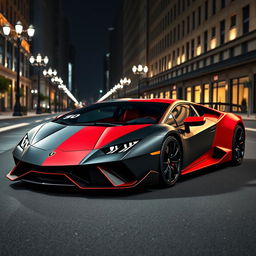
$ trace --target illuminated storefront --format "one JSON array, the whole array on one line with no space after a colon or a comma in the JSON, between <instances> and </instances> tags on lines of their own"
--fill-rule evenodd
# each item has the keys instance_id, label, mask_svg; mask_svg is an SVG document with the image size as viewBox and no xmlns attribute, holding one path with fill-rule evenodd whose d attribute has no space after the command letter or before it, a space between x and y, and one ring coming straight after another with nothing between
<instances>
[{"instance_id":1,"label":"illuminated storefront","mask_svg":"<svg viewBox=\"0 0 256 256\"><path fill-rule=\"evenodd\" d=\"M243 77L241 78L232 79L231 81L232 91L232 104L236 104L241 105L241 111L244 112L244 113L248 111L249 93L249 88L250 82L249 77ZM238 107L234 106L233 105L232 111L239 111Z\"/></svg>"}]
</instances>

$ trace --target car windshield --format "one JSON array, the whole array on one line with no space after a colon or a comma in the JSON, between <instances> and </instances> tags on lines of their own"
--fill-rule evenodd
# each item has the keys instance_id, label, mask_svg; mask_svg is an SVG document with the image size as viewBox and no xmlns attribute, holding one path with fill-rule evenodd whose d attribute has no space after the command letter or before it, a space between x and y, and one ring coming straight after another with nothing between
<instances>
[{"instance_id":1,"label":"car windshield","mask_svg":"<svg viewBox=\"0 0 256 256\"><path fill-rule=\"evenodd\" d=\"M169 105L168 103L148 102L119 102L99 103L89 106L85 108L79 109L65 115L54 121L61 124L72 125L92 125L115 126L121 125L144 124L153 124L158 123L161 118L167 109Z\"/></svg>"}]
</instances>

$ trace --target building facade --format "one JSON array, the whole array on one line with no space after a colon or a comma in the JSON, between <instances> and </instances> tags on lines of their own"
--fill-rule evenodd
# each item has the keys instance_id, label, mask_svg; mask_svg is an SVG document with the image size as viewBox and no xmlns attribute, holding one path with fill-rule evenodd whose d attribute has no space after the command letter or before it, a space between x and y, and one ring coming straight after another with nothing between
<instances>
[{"instance_id":1,"label":"building facade","mask_svg":"<svg viewBox=\"0 0 256 256\"><path fill-rule=\"evenodd\" d=\"M8 88L4 88L3 85L0 85L0 111L12 111L13 107L15 103L15 94L16 72L17 46L15 41L10 35L8 39L3 35L3 31L1 29L0 34L0 72L1 84L8 82ZM17 21L21 21L25 29L29 26L30 22L30 11L29 0L22 0L18 1L10 0L0 0L0 23L1 27L7 23L13 28ZM31 100L30 89L31 91L31 81L29 78L29 69L30 69L28 60L30 52L30 47L29 42L23 41L20 53L20 76L21 74L20 83L20 92L21 96L20 100L23 112L27 112L27 106L30 106Z\"/></svg>"},{"instance_id":2,"label":"building facade","mask_svg":"<svg viewBox=\"0 0 256 256\"><path fill-rule=\"evenodd\" d=\"M123 52L123 75L133 77L131 73L132 66L140 64L147 65L149 69L146 78L140 81L143 98L179 98L200 103L227 103L219 106L220 110L233 111L240 111L250 113L256 113L256 1L252 0L144 0L139 3L145 3L141 10L134 1L125 1L126 5L134 7L125 8L123 21L125 29L131 32L124 35ZM128 90L129 96L136 96L135 89L139 81L133 80L133 86ZM144 37L145 43L139 44L144 41L139 39ZM136 15L141 19L136 20ZM145 15L141 17L143 10Z\"/></svg>"}]
</instances>

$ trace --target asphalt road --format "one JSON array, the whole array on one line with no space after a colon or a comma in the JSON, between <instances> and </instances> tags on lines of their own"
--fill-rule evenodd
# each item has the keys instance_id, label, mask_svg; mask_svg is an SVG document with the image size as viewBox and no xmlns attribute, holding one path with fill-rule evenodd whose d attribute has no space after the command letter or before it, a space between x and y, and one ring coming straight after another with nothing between
<instances>
[{"instance_id":1,"label":"asphalt road","mask_svg":"<svg viewBox=\"0 0 256 256\"><path fill-rule=\"evenodd\" d=\"M226 165L215 168L211 168L183 177L174 188L166 189L151 188L121 192L119 191L83 192L71 189L52 188L29 186L22 183L12 183L5 178L6 174L14 165L10 151L28 129L45 121L51 116L44 116L19 120L0 121L0 129L10 125L29 122L29 125L0 133L0 256L11 255L38 255L142 255L233 255L256 255L256 132L247 132L246 153L244 162L241 166L233 167ZM246 122L246 126L253 128L254 122Z\"/></svg>"}]
</instances>

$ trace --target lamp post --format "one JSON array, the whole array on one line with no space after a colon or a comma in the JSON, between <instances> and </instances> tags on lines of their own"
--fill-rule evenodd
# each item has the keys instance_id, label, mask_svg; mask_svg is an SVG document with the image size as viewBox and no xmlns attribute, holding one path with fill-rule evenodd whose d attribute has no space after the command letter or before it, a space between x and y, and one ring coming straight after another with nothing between
<instances>
[{"instance_id":1,"label":"lamp post","mask_svg":"<svg viewBox=\"0 0 256 256\"><path fill-rule=\"evenodd\" d=\"M34 95L38 93L39 92L35 89L32 89L31 92L32 96L31 109L35 108L34 107Z\"/></svg>"},{"instance_id":2,"label":"lamp post","mask_svg":"<svg viewBox=\"0 0 256 256\"><path fill-rule=\"evenodd\" d=\"M46 55L43 59L40 53L38 53L36 57L32 56L29 59L30 62L32 66L34 66L38 67L38 86L37 91L38 89L37 105L36 114L41 114L42 112L40 104L40 83L41 67L46 66L48 64L49 60L47 56Z\"/></svg>"},{"instance_id":3,"label":"lamp post","mask_svg":"<svg viewBox=\"0 0 256 256\"><path fill-rule=\"evenodd\" d=\"M133 73L139 77L138 84L138 91L137 93L139 99L140 97L140 81L141 77L147 73L148 72L148 68L149 67L140 65L136 66L134 65L132 68Z\"/></svg>"},{"instance_id":4,"label":"lamp post","mask_svg":"<svg viewBox=\"0 0 256 256\"><path fill-rule=\"evenodd\" d=\"M35 30L33 26L31 24L25 31L23 28L23 24L19 21L15 24L15 29L12 29L8 23L3 26L3 34L7 37L9 36L11 32L15 33L15 35L14 39L16 40L17 44L17 54L16 52L17 60L17 66L16 70L17 72L16 87L15 102L13 116L22 116L21 110L20 97L20 52L21 44L22 40L29 40L34 36Z\"/></svg>"},{"instance_id":5,"label":"lamp post","mask_svg":"<svg viewBox=\"0 0 256 256\"><path fill-rule=\"evenodd\" d=\"M51 82L56 85L59 87L57 88L61 89L60 88L59 86L62 85L63 85L63 81L60 77L54 76L51 78ZM59 90L58 93L58 102L59 100L58 108L59 113L61 110L61 94L60 90ZM56 109L57 111L57 106ZM56 73L57 75L57 72Z\"/></svg>"},{"instance_id":6,"label":"lamp post","mask_svg":"<svg viewBox=\"0 0 256 256\"><path fill-rule=\"evenodd\" d=\"M47 69L49 70L44 69L46 70L43 70L43 75L48 78L51 78L57 75L57 73L56 69L54 70L52 70L52 68ZM57 89L55 89L55 93L54 102L55 107L54 111L57 112L57 98L56 93L57 95ZM49 113L51 113L51 100L50 87L50 83L49 85Z\"/></svg>"},{"instance_id":7,"label":"lamp post","mask_svg":"<svg viewBox=\"0 0 256 256\"><path fill-rule=\"evenodd\" d=\"M125 77L120 79L120 84L123 86L124 90L124 96L126 96L126 87L130 85L131 84L131 80L129 77L128 79Z\"/></svg>"},{"instance_id":8,"label":"lamp post","mask_svg":"<svg viewBox=\"0 0 256 256\"><path fill-rule=\"evenodd\" d=\"M68 92L68 90L66 86L67 85L64 85L62 80L60 81L62 81L58 86L58 87L60 90L59 91L62 89L65 94L69 93ZM61 104L62 108L62 112L64 110L63 107L63 100Z\"/></svg>"}]
</instances>

